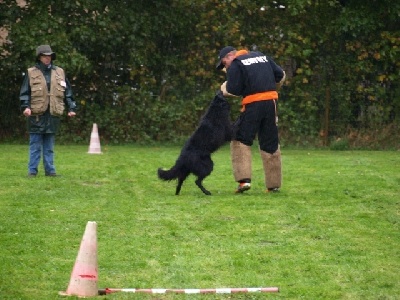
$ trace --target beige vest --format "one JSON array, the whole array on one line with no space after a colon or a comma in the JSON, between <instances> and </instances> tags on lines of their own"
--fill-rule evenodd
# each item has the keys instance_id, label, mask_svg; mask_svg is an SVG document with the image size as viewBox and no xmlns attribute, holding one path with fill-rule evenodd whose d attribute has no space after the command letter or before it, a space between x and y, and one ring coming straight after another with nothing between
<instances>
[{"instance_id":1,"label":"beige vest","mask_svg":"<svg viewBox=\"0 0 400 300\"><path fill-rule=\"evenodd\" d=\"M50 93L48 90L45 78L41 70L36 67L28 68L28 74L30 82L31 94L31 101L30 106L32 115L40 115L44 113L50 105L50 115L61 116L63 113L65 108L64 99L66 84L64 70L61 68L57 67L51 70L51 76Z\"/></svg>"}]
</instances>

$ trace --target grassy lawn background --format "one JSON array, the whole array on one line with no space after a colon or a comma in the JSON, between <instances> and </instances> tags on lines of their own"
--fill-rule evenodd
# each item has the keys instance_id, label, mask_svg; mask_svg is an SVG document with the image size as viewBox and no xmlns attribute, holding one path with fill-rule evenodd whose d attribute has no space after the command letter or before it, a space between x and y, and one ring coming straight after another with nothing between
<instances>
[{"instance_id":1,"label":"grassy lawn background","mask_svg":"<svg viewBox=\"0 0 400 300\"><path fill-rule=\"evenodd\" d=\"M181 147L103 146L101 155L87 154L88 146L56 146L56 168L63 177L53 178L45 177L41 164L39 177L27 178L28 145L0 145L0 255L2 261L0 271L0 299L63 299L57 292L66 290L87 221L97 221L99 280L99 288L174 288L279 287L281 292L274 294L191 295L154 295L117 293L97 298L102 299L354 299L399 299L400 291L400 216L400 152L301 150L282 149L284 183L281 193L265 194L262 166L256 146L253 151L253 188L245 194L235 195L228 147L224 147L212 157L215 163L214 172L203 183L214 195L206 197L194 183L194 177L190 177L184 184L180 196L174 196L175 182L163 182L156 178L156 168L173 166Z\"/></svg>"}]
</instances>

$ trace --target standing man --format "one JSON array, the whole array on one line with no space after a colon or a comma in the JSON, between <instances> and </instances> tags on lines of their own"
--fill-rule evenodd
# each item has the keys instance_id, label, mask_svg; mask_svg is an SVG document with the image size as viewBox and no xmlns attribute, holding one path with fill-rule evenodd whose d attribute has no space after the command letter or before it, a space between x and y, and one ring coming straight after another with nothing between
<instances>
[{"instance_id":1,"label":"standing man","mask_svg":"<svg viewBox=\"0 0 400 300\"><path fill-rule=\"evenodd\" d=\"M56 57L56 53L52 51L50 45L42 45L36 48L36 64L27 70L20 91L20 106L24 116L28 117L28 130L30 135L29 152L28 177L35 177L37 174L42 151L45 176L57 176L56 170L54 164L54 152L55 136L60 124L60 117L64 112L66 105L68 108L68 116L72 117L76 115L75 111L76 107L73 97L71 87L66 77L63 69L52 64Z\"/></svg>"},{"instance_id":2,"label":"standing man","mask_svg":"<svg viewBox=\"0 0 400 300\"><path fill-rule=\"evenodd\" d=\"M258 136L259 146L265 177L266 192L278 192L282 181L281 154L279 144L277 121L277 104L278 96L277 89L283 84L285 77L285 71L270 58L260 52L243 50L238 51L230 45L220 50L217 69L225 69L227 74L227 80L220 86L224 96L242 96L242 109L236 125L234 138L231 143L231 155L234 177L239 184L235 193L243 193L251 188L251 147L256 136Z\"/></svg>"}]
</instances>

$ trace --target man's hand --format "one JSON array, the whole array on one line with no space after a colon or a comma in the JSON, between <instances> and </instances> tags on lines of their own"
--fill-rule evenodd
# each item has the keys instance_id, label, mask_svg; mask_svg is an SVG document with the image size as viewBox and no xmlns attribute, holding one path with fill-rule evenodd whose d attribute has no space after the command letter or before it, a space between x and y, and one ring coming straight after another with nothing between
<instances>
[{"instance_id":1,"label":"man's hand","mask_svg":"<svg viewBox=\"0 0 400 300\"><path fill-rule=\"evenodd\" d=\"M73 117L77 114L74 112L68 112L68 116L71 117Z\"/></svg>"},{"instance_id":2,"label":"man's hand","mask_svg":"<svg viewBox=\"0 0 400 300\"><path fill-rule=\"evenodd\" d=\"M31 114L31 109L27 107L23 112L23 115L27 117L29 117Z\"/></svg>"},{"instance_id":3,"label":"man's hand","mask_svg":"<svg viewBox=\"0 0 400 300\"><path fill-rule=\"evenodd\" d=\"M276 83L277 89L280 89L282 86L286 78L286 74L284 70L283 72L283 76L281 80L279 81L281 82Z\"/></svg>"},{"instance_id":4,"label":"man's hand","mask_svg":"<svg viewBox=\"0 0 400 300\"><path fill-rule=\"evenodd\" d=\"M226 88L227 82L226 80L221 86L220 88L223 94L223 96L228 97L236 97L238 96L228 93Z\"/></svg>"}]
</instances>

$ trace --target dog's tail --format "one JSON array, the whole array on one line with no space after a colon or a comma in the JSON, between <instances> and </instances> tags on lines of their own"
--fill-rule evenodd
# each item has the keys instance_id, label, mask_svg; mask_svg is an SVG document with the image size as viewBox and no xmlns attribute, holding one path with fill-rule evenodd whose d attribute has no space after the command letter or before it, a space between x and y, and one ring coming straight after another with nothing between
<instances>
[{"instance_id":1,"label":"dog's tail","mask_svg":"<svg viewBox=\"0 0 400 300\"><path fill-rule=\"evenodd\" d=\"M163 180L168 181L178 178L180 173L179 170L179 168L175 165L169 170L165 170L161 168L158 169L158 177Z\"/></svg>"}]
</instances>

